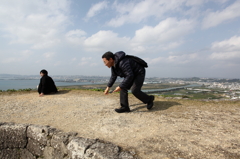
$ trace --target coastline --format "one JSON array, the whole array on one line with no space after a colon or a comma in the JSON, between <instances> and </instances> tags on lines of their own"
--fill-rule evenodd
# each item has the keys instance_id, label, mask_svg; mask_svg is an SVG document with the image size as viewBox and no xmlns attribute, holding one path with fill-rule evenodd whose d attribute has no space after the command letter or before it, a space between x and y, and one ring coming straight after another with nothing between
<instances>
[{"instance_id":1,"label":"coastline","mask_svg":"<svg viewBox=\"0 0 240 159\"><path fill-rule=\"evenodd\" d=\"M36 89L39 83L40 79L39 80L35 79L26 79L28 80L22 79L9 79L7 80L3 79L5 80L0 80L0 90L7 91L5 90L12 89L16 90L21 89ZM66 86L78 86L92 84L91 82L81 82L75 83L77 82L60 82L56 81L55 84L57 87Z\"/></svg>"}]
</instances>

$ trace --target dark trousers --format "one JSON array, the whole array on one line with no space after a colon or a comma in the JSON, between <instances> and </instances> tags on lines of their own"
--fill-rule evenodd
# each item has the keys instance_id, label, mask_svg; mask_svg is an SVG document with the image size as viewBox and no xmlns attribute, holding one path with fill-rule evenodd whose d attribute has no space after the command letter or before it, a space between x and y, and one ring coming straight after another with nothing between
<instances>
[{"instance_id":1,"label":"dark trousers","mask_svg":"<svg viewBox=\"0 0 240 159\"><path fill-rule=\"evenodd\" d=\"M145 93L141 91L141 88L143 84L145 77L145 71L144 73L137 75L134 79L133 84L131 90L132 94L141 101L146 104L147 103L151 100L150 96ZM122 107L129 107L128 96L128 90L124 88L122 88L120 92L120 103Z\"/></svg>"}]
</instances>

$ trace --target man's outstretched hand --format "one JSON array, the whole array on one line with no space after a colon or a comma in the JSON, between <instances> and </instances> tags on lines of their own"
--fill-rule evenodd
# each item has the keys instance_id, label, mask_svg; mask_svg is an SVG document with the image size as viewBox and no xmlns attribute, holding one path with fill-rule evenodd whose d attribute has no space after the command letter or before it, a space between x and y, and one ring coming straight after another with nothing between
<instances>
[{"instance_id":1,"label":"man's outstretched hand","mask_svg":"<svg viewBox=\"0 0 240 159\"><path fill-rule=\"evenodd\" d=\"M107 87L104 92L104 93L106 96L109 92L110 87Z\"/></svg>"},{"instance_id":2,"label":"man's outstretched hand","mask_svg":"<svg viewBox=\"0 0 240 159\"><path fill-rule=\"evenodd\" d=\"M117 92L121 91L121 88L119 86L117 87L116 88L113 92Z\"/></svg>"},{"instance_id":3,"label":"man's outstretched hand","mask_svg":"<svg viewBox=\"0 0 240 159\"><path fill-rule=\"evenodd\" d=\"M116 88L114 91L110 92L111 93L117 92L121 91L121 88L119 86L117 87ZM110 87L107 87L104 92L105 95L108 95L109 93L109 92Z\"/></svg>"}]
</instances>

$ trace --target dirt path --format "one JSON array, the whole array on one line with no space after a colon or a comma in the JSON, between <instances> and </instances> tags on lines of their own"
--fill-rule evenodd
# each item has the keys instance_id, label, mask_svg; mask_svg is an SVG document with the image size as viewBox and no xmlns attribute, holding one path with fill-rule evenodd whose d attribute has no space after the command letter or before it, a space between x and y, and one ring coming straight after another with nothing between
<instances>
[{"instance_id":1,"label":"dirt path","mask_svg":"<svg viewBox=\"0 0 240 159\"><path fill-rule=\"evenodd\" d=\"M168 100L156 97L155 104L152 110L148 111L145 105L130 94L130 103L132 112L128 113L118 114L113 111L119 106L119 94L114 94L106 96L101 92L87 91L78 90L76 91L63 91L56 95L50 95L42 97L38 97L37 93L14 93L9 95L5 94L0 95L0 122L6 122L25 123L41 125L47 125L68 132L72 131L78 132L80 136L88 138L97 138L111 142L122 147L127 150L135 150L139 157L143 159L177 159L182 158L186 159L190 158L199 159L207 158L212 159L240 159L240 101L232 102L207 102L184 100Z\"/></svg>"}]
</instances>

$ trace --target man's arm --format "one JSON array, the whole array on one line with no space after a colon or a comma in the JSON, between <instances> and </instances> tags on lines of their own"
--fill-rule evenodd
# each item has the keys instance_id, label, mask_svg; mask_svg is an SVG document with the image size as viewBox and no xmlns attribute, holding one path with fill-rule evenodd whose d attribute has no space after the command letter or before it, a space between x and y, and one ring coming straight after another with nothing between
<instances>
[{"instance_id":1,"label":"man's arm","mask_svg":"<svg viewBox=\"0 0 240 159\"><path fill-rule=\"evenodd\" d=\"M117 78L117 76L114 70L114 68L111 68L111 76L109 81L107 85L108 87L112 87L112 86L115 82Z\"/></svg>"},{"instance_id":2,"label":"man's arm","mask_svg":"<svg viewBox=\"0 0 240 159\"><path fill-rule=\"evenodd\" d=\"M109 92L109 90L115 82L117 78L117 76L112 67L111 70L111 76L109 82L108 81L107 87L104 92L104 93L106 96Z\"/></svg>"}]
</instances>

